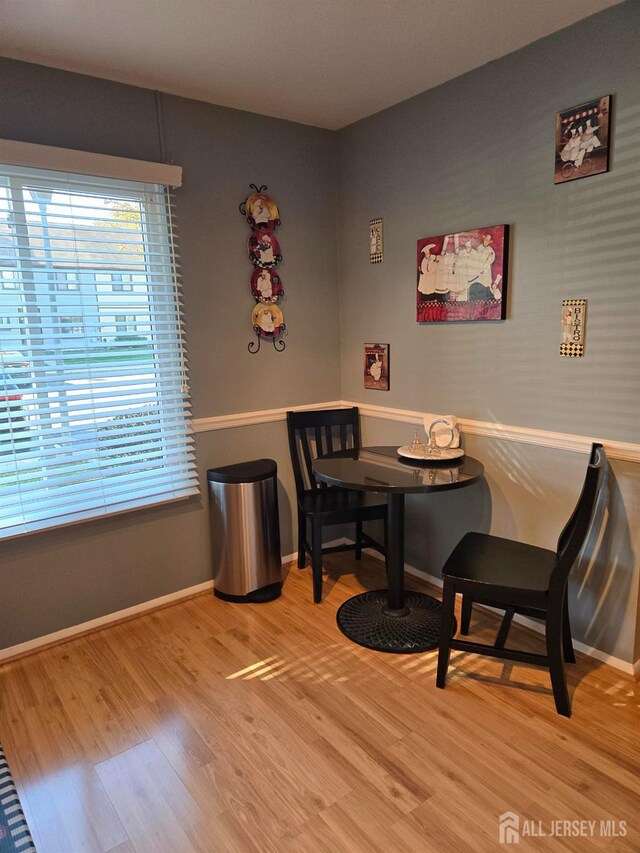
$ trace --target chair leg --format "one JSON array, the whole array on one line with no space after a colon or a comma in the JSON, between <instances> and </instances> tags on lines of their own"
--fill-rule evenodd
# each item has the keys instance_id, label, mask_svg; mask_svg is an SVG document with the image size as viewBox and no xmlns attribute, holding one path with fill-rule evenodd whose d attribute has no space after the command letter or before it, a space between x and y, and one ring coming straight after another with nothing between
<instances>
[{"instance_id":1,"label":"chair leg","mask_svg":"<svg viewBox=\"0 0 640 853\"><path fill-rule=\"evenodd\" d=\"M546 619L546 642L548 663L556 709L559 714L567 717L571 717L571 706L567 687L563 651L563 603L560 602L556 605L548 609Z\"/></svg>"},{"instance_id":2,"label":"chair leg","mask_svg":"<svg viewBox=\"0 0 640 853\"><path fill-rule=\"evenodd\" d=\"M468 594L463 594L462 599L461 613L460 632L461 635L468 635L470 631L470 625L473 603L473 598Z\"/></svg>"},{"instance_id":3,"label":"chair leg","mask_svg":"<svg viewBox=\"0 0 640 853\"><path fill-rule=\"evenodd\" d=\"M566 589L564 598L563 621L563 653L565 662L574 664L576 660L572 640L568 602L568 592Z\"/></svg>"},{"instance_id":4,"label":"chair leg","mask_svg":"<svg viewBox=\"0 0 640 853\"><path fill-rule=\"evenodd\" d=\"M322 599L322 527L314 521L312 524L312 555L313 597L314 603L320 603Z\"/></svg>"},{"instance_id":5,"label":"chair leg","mask_svg":"<svg viewBox=\"0 0 640 853\"><path fill-rule=\"evenodd\" d=\"M362 556L362 521L356 521L355 524L356 544L355 551L355 559L360 560Z\"/></svg>"},{"instance_id":6,"label":"chair leg","mask_svg":"<svg viewBox=\"0 0 640 853\"><path fill-rule=\"evenodd\" d=\"M453 582L445 580L443 588L443 595L441 619L441 629L439 647L437 670L436 686L440 688L445 688L450 655L451 641L454 623L455 595L455 586Z\"/></svg>"},{"instance_id":7,"label":"chair leg","mask_svg":"<svg viewBox=\"0 0 640 853\"><path fill-rule=\"evenodd\" d=\"M515 611L514 607L506 607L503 619L494 644L494 647L498 649L504 649L510 629Z\"/></svg>"},{"instance_id":8,"label":"chair leg","mask_svg":"<svg viewBox=\"0 0 640 853\"><path fill-rule=\"evenodd\" d=\"M302 512L298 511L298 560L297 564L300 569L304 568L306 565L306 551L305 547L306 531L306 517Z\"/></svg>"}]
</instances>

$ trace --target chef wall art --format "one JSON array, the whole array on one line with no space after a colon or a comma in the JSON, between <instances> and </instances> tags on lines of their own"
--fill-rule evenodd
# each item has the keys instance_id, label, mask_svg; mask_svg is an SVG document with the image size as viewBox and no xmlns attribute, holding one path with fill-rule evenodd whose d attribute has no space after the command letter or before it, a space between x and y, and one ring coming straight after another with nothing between
<instances>
[{"instance_id":1,"label":"chef wall art","mask_svg":"<svg viewBox=\"0 0 640 853\"><path fill-rule=\"evenodd\" d=\"M364 343L364 389L381 390L389 391L389 345L376 343Z\"/></svg>"},{"instance_id":2,"label":"chef wall art","mask_svg":"<svg viewBox=\"0 0 640 853\"><path fill-rule=\"evenodd\" d=\"M256 267L251 276L251 292L253 297L258 301L264 303L270 303L275 302L282 296L283 292L282 286L279 274L273 269L267 269Z\"/></svg>"},{"instance_id":3,"label":"chef wall art","mask_svg":"<svg viewBox=\"0 0 640 853\"><path fill-rule=\"evenodd\" d=\"M501 320L506 318L506 298L508 251L508 225L496 225L419 239L417 243L417 322L447 322L484 320Z\"/></svg>"},{"instance_id":4,"label":"chef wall art","mask_svg":"<svg viewBox=\"0 0 640 853\"><path fill-rule=\"evenodd\" d=\"M257 303L252 312L252 324L256 332L260 337L267 338L273 338L280 334L284 325L284 318L281 310L276 304L269 304L269 305Z\"/></svg>"},{"instance_id":5,"label":"chef wall art","mask_svg":"<svg viewBox=\"0 0 640 853\"><path fill-rule=\"evenodd\" d=\"M557 184L605 172L609 169L610 96L604 96L557 113L556 120L556 151L554 181Z\"/></svg>"},{"instance_id":6,"label":"chef wall art","mask_svg":"<svg viewBox=\"0 0 640 853\"><path fill-rule=\"evenodd\" d=\"M251 315L251 323L256 339L248 344L249 353L257 353L260 348L261 340L270 340L278 352L284 350L286 343L279 338L286 330L282 309L276 303L284 299L284 290L281 277L276 268L283 260L279 242L273 232L281 223L277 204L264 192L268 187L251 184L252 193L239 206L240 212L246 219L251 229L247 242L247 253L253 266L253 271L250 277L250 291L255 303Z\"/></svg>"}]
</instances>

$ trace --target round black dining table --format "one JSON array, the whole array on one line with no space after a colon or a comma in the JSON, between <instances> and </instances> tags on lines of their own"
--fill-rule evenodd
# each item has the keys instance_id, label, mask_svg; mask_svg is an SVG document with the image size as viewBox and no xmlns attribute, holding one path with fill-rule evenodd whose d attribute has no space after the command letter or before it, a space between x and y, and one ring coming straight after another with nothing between
<instances>
[{"instance_id":1,"label":"round black dining table","mask_svg":"<svg viewBox=\"0 0 640 853\"><path fill-rule=\"evenodd\" d=\"M337 620L339 628L348 638L361 645L375 650L398 653L416 653L436 648L439 642L441 603L430 595L404 590L404 514L406 494L441 492L470 486L483 476L484 467L478 460L466 455L458 459L446 461L421 461L399 456L395 446L362 447L357 451L344 451L320 457L313 462L313 472L317 479L328 484L345 488L387 494L386 557L387 589L366 591L349 599L338 609Z\"/></svg>"}]
</instances>

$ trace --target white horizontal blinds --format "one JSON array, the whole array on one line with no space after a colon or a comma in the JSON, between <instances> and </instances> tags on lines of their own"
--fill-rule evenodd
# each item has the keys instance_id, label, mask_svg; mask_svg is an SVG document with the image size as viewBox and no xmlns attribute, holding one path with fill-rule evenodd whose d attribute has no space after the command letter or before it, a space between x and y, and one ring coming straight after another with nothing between
<instances>
[{"instance_id":1,"label":"white horizontal blinds","mask_svg":"<svg viewBox=\"0 0 640 853\"><path fill-rule=\"evenodd\" d=\"M172 206L165 186L57 172L18 166L0 166L0 538L194 494L198 491L190 418Z\"/></svg>"}]
</instances>

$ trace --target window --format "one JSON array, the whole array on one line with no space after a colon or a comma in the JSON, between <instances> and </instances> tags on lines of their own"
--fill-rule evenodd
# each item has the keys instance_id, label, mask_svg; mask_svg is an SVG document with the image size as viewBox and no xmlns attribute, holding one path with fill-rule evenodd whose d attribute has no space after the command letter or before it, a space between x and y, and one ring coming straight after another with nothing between
<instances>
[{"instance_id":1,"label":"window","mask_svg":"<svg viewBox=\"0 0 640 853\"><path fill-rule=\"evenodd\" d=\"M83 317L80 315L76 316L67 316L59 318L60 330L61 334L82 334L84 331Z\"/></svg>"},{"instance_id":2,"label":"window","mask_svg":"<svg viewBox=\"0 0 640 853\"><path fill-rule=\"evenodd\" d=\"M18 288L18 282L15 273L11 270L2 270L0 274L0 278L1 284L3 290L14 290Z\"/></svg>"},{"instance_id":3,"label":"window","mask_svg":"<svg viewBox=\"0 0 640 853\"><path fill-rule=\"evenodd\" d=\"M1 272L3 317L20 317L22 323L5 326L0 343L0 361L9 367L11 379L21 397L19 405L0 401L0 538L188 496L198 491L192 446L182 322L171 209L165 185L14 166L0 166L0 235L17 246L15 268ZM128 286L116 294L111 290L114 283Z\"/></svg>"},{"instance_id":4,"label":"window","mask_svg":"<svg viewBox=\"0 0 640 853\"><path fill-rule=\"evenodd\" d=\"M55 283L55 289L61 292L76 291L80 288L77 283L61 281Z\"/></svg>"},{"instance_id":5,"label":"window","mask_svg":"<svg viewBox=\"0 0 640 853\"><path fill-rule=\"evenodd\" d=\"M115 314L115 328L117 333L120 334L137 331L135 323L136 319L135 315Z\"/></svg>"}]
</instances>

